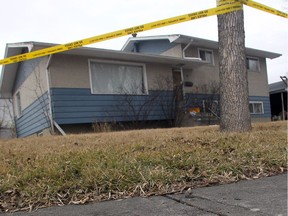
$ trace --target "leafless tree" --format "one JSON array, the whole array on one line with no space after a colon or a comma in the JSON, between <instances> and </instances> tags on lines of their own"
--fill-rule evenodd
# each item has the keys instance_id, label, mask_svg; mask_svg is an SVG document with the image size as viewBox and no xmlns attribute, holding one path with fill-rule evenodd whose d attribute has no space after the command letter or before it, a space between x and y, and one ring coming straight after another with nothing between
<instances>
[{"instance_id":1,"label":"leafless tree","mask_svg":"<svg viewBox=\"0 0 288 216\"><path fill-rule=\"evenodd\" d=\"M117 112L120 112L122 117L127 121L130 121L133 125L133 127L137 128L142 127L148 121L150 116L154 109L156 100L157 100L158 96L157 94L152 94L146 95L146 93L144 87L139 89L139 86L136 85L136 82L131 82L129 87L121 87L119 90L120 99L120 103L117 107Z\"/></svg>"},{"instance_id":2,"label":"leafless tree","mask_svg":"<svg viewBox=\"0 0 288 216\"><path fill-rule=\"evenodd\" d=\"M181 126L185 113L186 105L189 100L189 97L183 95L183 84L181 84L177 86L174 85L172 78L171 78L167 76L158 76L154 81L154 85L158 92L157 95L157 102L160 107L161 107L162 113L164 115L165 119L167 119L170 127Z\"/></svg>"},{"instance_id":3,"label":"leafless tree","mask_svg":"<svg viewBox=\"0 0 288 216\"><path fill-rule=\"evenodd\" d=\"M209 125L211 124L211 120L216 118L218 121L220 118L219 114L220 116L219 97L219 93L220 87L219 83L215 81L212 81L205 85L204 85L205 90L202 90L205 92L205 96L203 100L203 112L207 114L208 119L208 123Z\"/></svg>"},{"instance_id":4,"label":"leafless tree","mask_svg":"<svg viewBox=\"0 0 288 216\"><path fill-rule=\"evenodd\" d=\"M34 78L35 76L35 87L34 92L36 96L40 103L41 108L45 117L46 121L49 126L49 128L50 134L54 134L54 130L52 117L50 113L50 108L48 100L49 100L49 95L47 95L48 98L45 97L45 94L50 94L44 88L43 83L44 81L41 76L41 73L45 73L45 71L43 71L39 68L39 64L35 69Z\"/></svg>"},{"instance_id":5,"label":"leafless tree","mask_svg":"<svg viewBox=\"0 0 288 216\"><path fill-rule=\"evenodd\" d=\"M39 101L39 102L43 116L44 115L46 122L49 126L49 130L51 134L54 134L54 130L52 120L49 103L48 104L49 96L48 97L48 98L44 95L47 94L47 90L45 88L44 83L46 83L47 82L45 78L45 71L41 68L40 63L41 65L41 60L37 60L39 61L30 61L26 64L30 64L28 68L33 70L30 76L34 77L33 78L33 85L32 85L28 87L26 85L26 90L30 91L31 93L31 98Z\"/></svg>"}]
</instances>

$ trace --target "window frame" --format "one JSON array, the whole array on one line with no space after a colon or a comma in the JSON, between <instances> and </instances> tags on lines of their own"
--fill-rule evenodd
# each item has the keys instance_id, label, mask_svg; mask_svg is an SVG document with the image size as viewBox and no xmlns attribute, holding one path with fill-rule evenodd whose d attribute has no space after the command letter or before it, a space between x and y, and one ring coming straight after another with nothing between
<instances>
[{"instance_id":1,"label":"window frame","mask_svg":"<svg viewBox=\"0 0 288 216\"><path fill-rule=\"evenodd\" d=\"M215 65L214 58L214 51L211 49L202 48L198 48L198 56L201 60L206 62L214 66ZM212 61L210 62L211 61L202 60L201 56L200 58L200 52L202 51L207 52L211 52L212 56Z\"/></svg>"},{"instance_id":2,"label":"window frame","mask_svg":"<svg viewBox=\"0 0 288 216\"><path fill-rule=\"evenodd\" d=\"M110 93L94 93L93 90L92 72L91 67L91 62L94 62L108 64L119 64L125 66L140 66L142 67L143 79L145 91L143 94L128 94L131 95L138 95L140 96L149 95L148 85L147 78L146 68L146 64L142 63L129 62L125 61L120 61L106 60L92 59L88 59L89 76L90 82L90 88L91 94L96 95L125 95L125 93L116 92Z\"/></svg>"},{"instance_id":3,"label":"window frame","mask_svg":"<svg viewBox=\"0 0 288 216\"><path fill-rule=\"evenodd\" d=\"M260 59L257 57L250 56L246 56L246 68L248 71L255 72L260 72L261 71L260 64ZM247 62L248 61L251 59L252 60L256 60L257 62L257 69L256 70L248 68L249 63L248 65Z\"/></svg>"},{"instance_id":4,"label":"window frame","mask_svg":"<svg viewBox=\"0 0 288 216\"><path fill-rule=\"evenodd\" d=\"M249 110L250 114L257 115L263 115L265 113L264 110L264 105L262 101L249 101ZM260 113L256 113L255 111L254 104L261 104L261 108L262 112ZM254 105L253 106L253 112L250 112L250 104Z\"/></svg>"}]
</instances>

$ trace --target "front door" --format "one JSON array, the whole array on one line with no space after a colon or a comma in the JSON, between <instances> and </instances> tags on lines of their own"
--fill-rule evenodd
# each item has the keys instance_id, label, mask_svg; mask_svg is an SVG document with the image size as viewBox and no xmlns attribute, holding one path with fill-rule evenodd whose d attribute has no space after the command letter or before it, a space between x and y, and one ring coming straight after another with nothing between
<instances>
[{"instance_id":1,"label":"front door","mask_svg":"<svg viewBox=\"0 0 288 216\"><path fill-rule=\"evenodd\" d=\"M178 101L182 101L183 99L183 93L182 82L182 78L181 71L180 70L176 70L174 68L172 72L173 76L173 91L175 92L176 100Z\"/></svg>"}]
</instances>

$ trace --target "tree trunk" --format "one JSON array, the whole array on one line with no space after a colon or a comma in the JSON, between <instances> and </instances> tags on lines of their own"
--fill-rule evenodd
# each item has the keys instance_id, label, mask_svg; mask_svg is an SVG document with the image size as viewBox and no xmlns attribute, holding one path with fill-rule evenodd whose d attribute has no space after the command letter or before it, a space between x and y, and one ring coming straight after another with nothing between
<instances>
[{"instance_id":1,"label":"tree trunk","mask_svg":"<svg viewBox=\"0 0 288 216\"><path fill-rule=\"evenodd\" d=\"M218 27L219 49L219 66L220 88L220 130L224 132L243 132L251 130L251 121L249 109L248 75L246 67L245 42L244 21L243 10L235 11L222 15L218 15ZM218 7L221 4L228 4L230 3L224 0L217 0Z\"/></svg>"}]
</instances>

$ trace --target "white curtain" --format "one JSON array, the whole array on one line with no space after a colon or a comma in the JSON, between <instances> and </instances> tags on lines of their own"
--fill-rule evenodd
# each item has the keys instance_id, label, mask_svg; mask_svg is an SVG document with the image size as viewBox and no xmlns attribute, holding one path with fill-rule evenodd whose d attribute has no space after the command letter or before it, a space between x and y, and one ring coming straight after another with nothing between
<instances>
[{"instance_id":1,"label":"white curtain","mask_svg":"<svg viewBox=\"0 0 288 216\"><path fill-rule=\"evenodd\" d=\"M143 66L134 65L114 64L108 63L94 62L90 62L93 93L98 94L144 94L145 92L143 72Z\"/></svg>"}]
</instances>

